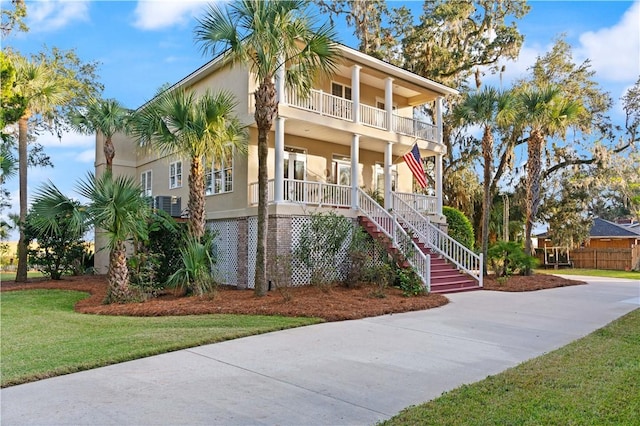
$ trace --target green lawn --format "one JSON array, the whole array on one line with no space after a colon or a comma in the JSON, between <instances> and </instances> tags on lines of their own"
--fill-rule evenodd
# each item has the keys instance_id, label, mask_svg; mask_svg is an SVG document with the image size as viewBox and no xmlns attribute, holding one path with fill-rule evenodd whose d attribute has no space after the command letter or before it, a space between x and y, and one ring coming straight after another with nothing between
<instances>
[{"instance_id":1,"label":"green lawn","mask_svg":"<svg viewBox=\"0 0 640 426\"><path fill-rule=\"evenodd\" d=\"M580 275L587 276L608 277L612 278L635 279L640 280L640 272L630 271L606 270L596 269L565 268L567 269L560 269L556 270L550 269L536 269L536 273L556 274L565 275Z\"/></svg>"},{"instance_id":2,"label":"green lawn","mask_svg":"<svg viewBox=\"0 0 640 426\"><path fill-rule=\"evenodd\" d=\"M406 409L382 425L639 425L640 406L640 308L586 337L548 354L534 359L477 383L460 387L428 403Z\"/></svg>"},{"instance_id":3,"label":"green lawn","mask_svg":"<svg viewBox=\"0 0 640 426\"><path fill-rule=\"evenodd\" d=\"M0 274L0 282L9 281L14 281L16 276L16 272L3 272L1 273ZM27 274L28 278L32 278L41 277L44 275L41 272L37 271L28 271Z\"/></svg>"},{"instance_id":4,"label":"green lawn","mask_svg":"<svg viewBox=\"0 0 640 426\"><path fill-rule=\"evenodd\" d=\"M317 319L267 316L217 315L183 316L146 318L87 315L74 312L73 307L76 302L87 297L86 293L57 290L30 290L0 293L2 336L0 345L1 371L1 385L5 386L97 367L189 347L288 328L321 322Z\"/></svg>"}]
</instances>

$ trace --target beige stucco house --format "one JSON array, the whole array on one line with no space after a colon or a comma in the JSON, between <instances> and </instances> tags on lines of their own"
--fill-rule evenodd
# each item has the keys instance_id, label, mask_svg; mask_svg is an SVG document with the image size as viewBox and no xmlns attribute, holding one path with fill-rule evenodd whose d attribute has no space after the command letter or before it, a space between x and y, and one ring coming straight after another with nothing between
<instances>
[{"instance_id":1,"label":"beige stucco house","mask_svg":"<svg viewBox=\"0 0 640 426\"><path fill-rule=\"evenodd\" d=\"M341 45L342 62L333 76L316 82L309 98L284 88L284 70L277 76L276 85L279 104L278 115L269 138L269 254L287 254L295 244L297 236L311 212L333 210L353 219L369 215L380 231L392 239L403 230L393 231L397 221L406 234L409 221L415 229L426 224L434 229L445 228L442 214L442 158L446 147L442 144L441 101L446 96L458 93L452 89ZM253 117L256 80L246 67L229 65L221 55L175 84L203 93L206 89L231 91L238 100L237 115L249 128L249 146L247 155L236 155L224 164L215 161L208 169L206 207L208 225L218 233L217 256L222 280L242 288L252 287L255 268L255 248L257 232L257 182L258 178L257 131ZM135 142L122 134L114 138L116 150L113 166L114 173L128 175L140 180L146 194L154 198L156 207L165 209L177 216L184 212L188 198L188 159L176 155L162 157L137 150ZM433 157L434 184L431 196L413 194L413 175L401 157L418 144L422 157ZM426 103L435 105L436 123L415 119L414 108ZM96 147L96 173L101 174L106 168L101 139L98 135ZM108 256L104 251L96 253L96 265L99 271L106 270ZM384 198L384 206L373 205L366 191L377 190ZM416 263L428 282L428 253ZM304 271L293 271L293 284L303 284L306 278ZM434 248L434 237L423 229L425 244ZM466 263L455 254L449 260L454 263ZM480 269L477 264L464 266L469 271ZM394 219L395 212L404 212L407 217ZM439 245L450 246L448 241Z\"/></svg>"}]
</instances>

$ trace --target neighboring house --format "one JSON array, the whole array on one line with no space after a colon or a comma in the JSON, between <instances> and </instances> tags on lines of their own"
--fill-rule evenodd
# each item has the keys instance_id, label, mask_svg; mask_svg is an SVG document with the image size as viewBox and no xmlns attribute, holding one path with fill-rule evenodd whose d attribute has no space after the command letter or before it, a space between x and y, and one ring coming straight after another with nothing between
<instances>
[{"instance_id":1,"label":"neighboring house","mask_svg":"<svg viewBox=\"0 0 640 426\"><path fill-rule=\"evenodd\" d=\"M640 228L637 223L630 221L626 223L616 223L599 218L595 218L587 239L581 244L581 248L569 251L569 247L556 247L546 233L538 235L538 252L545 265L564 264L572 264L576 267L581 267L607 269L631 269L640 267Z\"/></svg>"},{"instance_id":2,"label":"neighboring house","mask_svg":"<svg viewBox=\"0 0 640 426\"><path fill-rule=\"evenodd\" d=\"M442 99L457 91L341 45L342 60L334 76L316 83L308 98L290 90L278 89L279 108L274 128L269 136L269 227L268 252L273 256L290 254L311 212L333 210L347 217L366 222L373 235L385 235L399 245L399 239L410 227L415 241L404 242L416 249L406 250L408 259L427 283L436 283L437 268L435 257L447 258L480 280L480 258L459 248L438 227L447 228L442 212L442 158L446 151L442 141ZM206 89L231 91L238 101L237 115L249 128L249 147L247 156L236 155L224 163L217 161L207 167L206 209L208 225L217 232L216 249L221 279L242 288L253 286L256 259L258 170L257 145L257 130L253 116L255 80L246 67L239 65L232 67L219 56L174 85L202 92ZM176 155L159 158L156 154L137 152L135 142L123 135L116 135L113 172L139 178L146 195L153 197L156 206L178 217L187 205L189 160ZM413 176L403 157L417 143L422 158L433 157L435 183L432 196L413 194ZM435 124L426 119L417 119L413 109L427 103L434 105ZM96 150L96 174L104 173L103 140L98 135ZM291 279L294 285L305 284L309 278L305 270L293 270ZM97 271L105 271L109 255L103 251L96 254ZM374 190L384 196L384 206L379 206L365 193ZM470 284L458 275L449 282L461 287ZM431 247L436 252L420 249L419 240ZM276 87L280 88L285 76L277 76ZM426 254L434 254L429 266Z\"/></svg>"}]
</instances>

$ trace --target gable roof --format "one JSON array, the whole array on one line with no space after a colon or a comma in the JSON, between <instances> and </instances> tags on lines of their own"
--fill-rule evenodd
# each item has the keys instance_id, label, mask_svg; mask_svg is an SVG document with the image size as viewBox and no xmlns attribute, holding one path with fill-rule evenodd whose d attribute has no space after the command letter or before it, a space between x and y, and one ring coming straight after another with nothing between
<instances>
[{"instance_id":1,"label":"gable roof","mask_svg":"<svg viewBox=\"0 0 640 426\"><path fill-rule=\"evenodd\" d=\"M640 230L635 229L627 226L621 225L599 218L595 218L590 233L590 237L606 237L629 238L640 238Z\"/></svg>"}]
</instances>

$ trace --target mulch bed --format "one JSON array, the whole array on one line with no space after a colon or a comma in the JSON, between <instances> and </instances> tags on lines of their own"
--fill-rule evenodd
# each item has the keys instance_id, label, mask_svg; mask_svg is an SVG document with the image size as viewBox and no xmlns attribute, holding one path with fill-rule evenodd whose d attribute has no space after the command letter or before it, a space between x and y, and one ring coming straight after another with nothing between
<instances>
[{"instance_id":1,"label":"mulch bed","mask_svg":"<svg viewBox=\"0 0 640 426\"><path fill-rule=\"evenodd\" d=\"M336 286L323 290L317 287L309 286L272 291L263 297L255 297L252 290L238 290L221 286L213 296L195 297L185 297L168 292L146 302L136 303L103 305L102 301L106 295L107 280L105 276L81 276L77 277L66 277L60 281L37 279L30 279L28 283L0 282L0 291L32 289L61 289L88 292L91 296L78 302L75 307L76 311L81 313L107 315L150 316L215 314L249 314L316 317L329 321L338 321L435 308L447 304L448 300L444 295L432 294L415 297L404 297L399 289L389 288L384 290L385 297L376 297L374 285L365 285L352 289ZM504 291L526 291L580 284L584 282L540 274L527 277L514 276L501 284L491 277L486 277L484 281L485 289Z\"/></svg>"}]
</instances>

